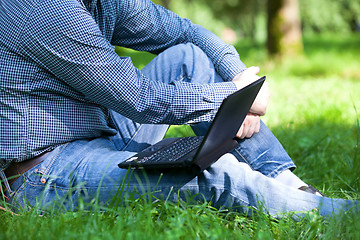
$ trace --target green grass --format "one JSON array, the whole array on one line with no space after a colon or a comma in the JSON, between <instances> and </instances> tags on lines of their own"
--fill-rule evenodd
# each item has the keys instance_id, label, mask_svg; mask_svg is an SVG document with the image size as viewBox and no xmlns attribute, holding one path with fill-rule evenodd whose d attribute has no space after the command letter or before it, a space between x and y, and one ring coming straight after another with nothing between
<instances>
[{"instance_id":1,"label":"green grass","mask_svg":"<svg viewBox=\"0 0 360 240\"><path fill-rule=\"evenodd\" d=\"M270 105L264 120L283 144L285 148L298 166L295 173L330 196L338 198L360 199L360 156L359 149L360 129L359 124L360 102L360 62L357 58L360 54L360 36L318 36L305 39L305 55L280 62L270 59L266 56L263 44L251 44L243 41L236 45L243 59L248 66L257 65L261 67L263 75L267 75L272 93ZM103 212L96 208L92 211L64 212L53 210L41 217L35 209L21 211L19 216L14 216L9 213L0 211L0 239L149 239L315 239L360 239L360 216L355 214L344 214L332 219L326 220L312 212L297 221L292 220L291 215L276 221L261 211L251 218L229 211L213 209L208 203L179 202L175 203L155 199L151 201L145 196L137 200L132 200ZM130 54L138 67L143 66L154 56L120 49L121 54ZM192 135L191 129L184 127L172 127L166 136L175 136Z\"/></svg>"}]
</instances>

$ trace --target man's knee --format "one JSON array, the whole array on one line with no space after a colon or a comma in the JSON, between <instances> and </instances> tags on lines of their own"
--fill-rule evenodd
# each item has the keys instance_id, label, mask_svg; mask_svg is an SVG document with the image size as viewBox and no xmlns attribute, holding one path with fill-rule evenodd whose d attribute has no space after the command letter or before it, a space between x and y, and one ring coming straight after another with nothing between
<instances>
[{"instance_id":1,"label":"man's knee","mask_svg":"<svg viewBox=\"0 0 360 240\"><path fill-rule=\"evenodd\" d=\"M168 61L171 61L171 65L174 66L174 69L177 69L177 74L181 78L176 80L195 82L199 84L207 84L213 82L215 78L215 74L214 65L205 53L197 46L191 43L186 43L184 44L179 44L164 51L162 57Z\"/></svg>"},{"instance_id":2,"label":"man's knee","mask_svg":"<svg viewBox=\"0 0 360 240\"><path fill-rule=\"evenodd\" d=\"M215 181L222 181L216 184L223 185L227 188L232 188L233 186L227 184L232 184L244 180L245 176L253 171L247 163L239 162L233 154L227 153L218 159L207 171L208 176L207 177L212 179Z\"/></svg>"},{"instance_id":3,"label":"man's knee","mask_svg":"<svg viewBox=\"0 0 360 240\"><path fill-rule=\"evenodd\" d=\"M173 52L177 54L180 53L186 54L192 56L198 56L203 55L201 56L207 57L207 56L203 51L203 50L194 44L192 43L181 43L183 44L178 44L166 50L165 52Z\"/></svg>"}]
</instances>

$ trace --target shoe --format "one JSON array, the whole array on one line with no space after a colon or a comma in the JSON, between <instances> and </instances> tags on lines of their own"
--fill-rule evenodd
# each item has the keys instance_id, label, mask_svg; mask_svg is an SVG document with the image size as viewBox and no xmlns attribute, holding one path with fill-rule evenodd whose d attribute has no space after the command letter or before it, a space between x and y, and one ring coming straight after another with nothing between
<instances>
[{"instance_id":1,"label":"shoe","mask_svg":"<svg viewBox=\"0 0 360 240\"><path fill-rule=\"evenodd\" d=\"M312 186L310 185L306 186L303 186L298 189L309 193L310 193L318 195L323 197L327 197L327 196Z\"/></svg>"}]
</instances>

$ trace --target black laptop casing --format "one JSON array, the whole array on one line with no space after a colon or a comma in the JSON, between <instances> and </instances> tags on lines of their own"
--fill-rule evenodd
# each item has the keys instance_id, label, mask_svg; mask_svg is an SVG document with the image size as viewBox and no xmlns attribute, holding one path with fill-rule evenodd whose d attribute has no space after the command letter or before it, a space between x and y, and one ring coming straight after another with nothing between
<instances>
[{"instance_id":1,"label":"black laptop casing","mask_svg":"<svg viewBox=\"0 0 360 240\"><path fill-rule=\"evenodd\" d=\"M139 161L145 157L150 156L158 151L179 140L181 138L167 138L147 148L130 158L119 164L119 167L124 168L164 169L169 168L180 168L189 167L194 171L200 172L207 168L223 155L233 150L239 144L236 135L251 107L266 77L262 77L253 83L235 92L224 99L206 135L205 136L189 137L192 138L202 138L202 141L199 147L190 151L185 151L183 156L175 161L162 161L154 163L153 162Z\"/></svg>"}]
</instances>

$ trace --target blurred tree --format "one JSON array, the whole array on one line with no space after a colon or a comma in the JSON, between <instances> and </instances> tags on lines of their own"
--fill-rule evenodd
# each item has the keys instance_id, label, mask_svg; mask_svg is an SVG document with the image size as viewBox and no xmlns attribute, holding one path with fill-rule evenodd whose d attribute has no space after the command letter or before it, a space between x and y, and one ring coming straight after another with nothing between
<instances>
[{"instance_id":1,"label":"blurred tree","mask_svg":"<svg viewBox=\"0 0 360 240\"><path fill-rule=\"evenodd\" d=\"M279 56L294 55L302 53L303 49L302 38L302 34L299 13L299 9L298 0L268 0L267 9L268 16L267 21L267 47L269 54Z\"/></svg>"},{"instance_id":2,"label":"blurred tree","mask_svg":"<svg viewBox=\"0 0 360 240\"><path fill-rule=\"evenodd\" d=\"M250 1L242 0L180 0L176 1L171 1L170 6L171 9L183 16L189 18L196 23L204 26L213 31L216 28L220 26L224 29L231 29L235 31L238 36L250 39L255 41L257 29L257 18L263 11L266 0L254 0ZM218 35L222 33L217 28L215 31Z\"/></svg>"},{"instance_id":3,"label":"blurred tree","mask_svg":"<svg viewBox=\"0 0 360 240\"><path fill-rule=\"evenodd\" d=\"M356 32L360 30L360 0L340 0L341 8L341 10L340 11L345 20L348 24L352 32Z\"/></svg>"},{"instance_id":4,"label":"blurred tree","mask_svg":"<svg viewBox=\"0 0 360 240\"><path fill-rule=\"evenodd\" d=\"M174 1L170 0L152 0L156 3L171 9L183 17L191 19L194 23L202 25L220 36L225 32L232 33L236 33L237 39L242 38L250 39L253 43L266 41L270 54L281 55L295 54L303 52L302 38L302 34L329 32L339 32L346 33L351 31L360 31L360 0L261 0L178 0Z\"/></svg>"},{"instance_id":5,"label":"blurred tree","mask_svg":"<svg viewBox=\"0 0 360 240\"><path fill-rule=\"evenodd\" d=\"M359 31L360 19L360 0L315 0L317 1L309 0L300 0L300 9L303 29L305 33L318 33L329 32L348 33L351 31Z\"/></svg>"},{"instance_id":6,"label":"blurred tree","mask_svg":"<svg viewBox=\"0 0 360 240\"><path fill-rule=\"evenodd\" d=\"M207 1L205 0L215 14L218 19L225 22L227 26L234 29L237 32L244 38L248 38L254 42L257 28L256 23L256 18L260 13L264 4L265 0L254 0L250 1L242 0L217 0Z\"/></svg>"}]
</instances>

